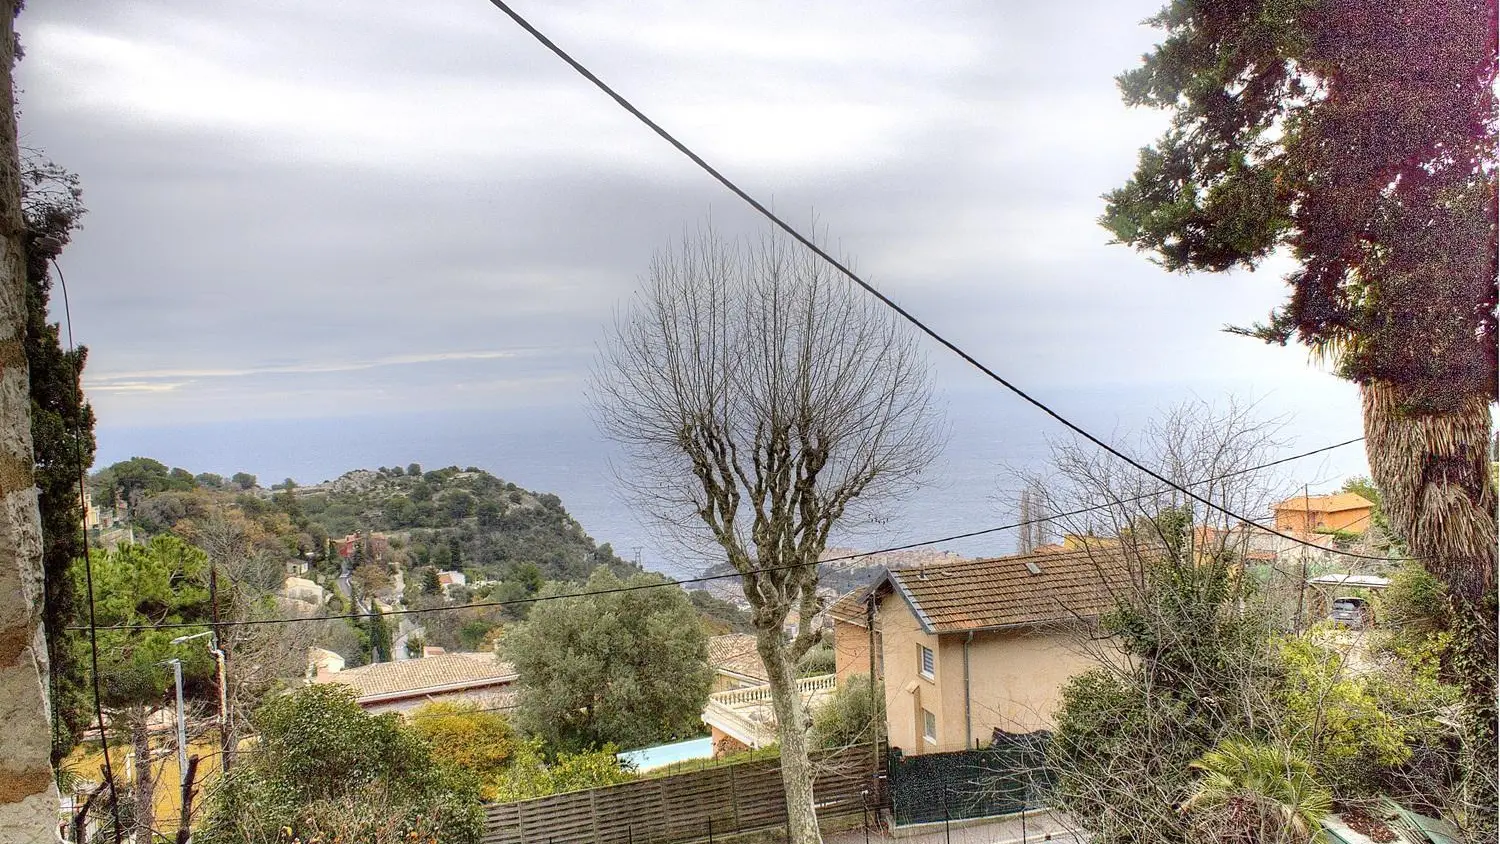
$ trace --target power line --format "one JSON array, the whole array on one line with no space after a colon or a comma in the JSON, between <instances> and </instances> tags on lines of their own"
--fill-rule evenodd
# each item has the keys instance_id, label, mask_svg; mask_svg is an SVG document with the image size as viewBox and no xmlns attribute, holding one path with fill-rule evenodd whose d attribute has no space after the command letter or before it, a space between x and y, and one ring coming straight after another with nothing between
<instances>
[{"instance_id":1,"label":"power line","mask_svg":"<svg viewBox=\"0 0 1500 844\"><path fill-rule=\"evenodd\" d=\"M89 623L88 627L90 650L91 678L94 714L98 726L103 757L103 772L108 783L111 813L117 844L124 838L120 820L116 786L109 754L109 746L104 725L99 674L97 633L91 559L88 540L86 485L86 467L83 460L82 414L78 411L75 415L75 443L79 482L79 505L81 509L81 529ZM74 406L81 405L78 386L81 376L71 322L70 304L65 277L53 255L50 262L58 275L63 301L70 359L74 368L70 382Z\"/></svg>"},{"instance_id":2,"label":"power line","mask_svg":"<svg viewBox=\"0 0 1500 844\"><path fill-rule=\"evenodd\" d=\"M1309 547L1322 548L1315 544L1258 523L1179 485L1093 434L1011 382L926 324L869 283L736 184L575 59L502 0L490 0L493 5L587 80L730 191L779 228L919 330L989 378L1075 433L1141 472L1158 481L1174 488L1196 501L1238 521ZM1374 561L1386 558L1365 557Z\"/></svg>"},{"instance_id":3,"label":"power line","mask_svg":"<svg viewBox=\"0 0 1500 844\"><path fill-rule=\"evenodd\" d=\"M1151 492L1064 512L1047 514L1029 520L869 551L828 558L809 563L799 563L676 580L668 579L660 582L584 592L534 596L498 601L485 601L420 609L392 609L381 616L396 616L527 605L553 600L630 592L675 586L681 588L689 585L765 573L803 568L812 565L855 560L879 554L911 549L1013 529L1026 524L1045 522L1089 513L1151 498L1182 487L1173 485ZM1207 484L1272 467L1325 452L1361 441L1359 437L1187 484L1193 486ZM370 613L359 612L297 618L246 619L220 622L220 626L251 626L288 623L314 623L324 621L368 618ZM203 628L206 623L171 623L110 626L96 629L123 631ZM1323 551L1344 556L1364 557L1350 552L1327 549L1311 543L1304 543ZM945 564L946 568L958 568L983 562L974 561ZM1370 558L1388 562L1394 557ZM1055 552L1045 556L1055 557Z\"/></svg>"}]
</instances>

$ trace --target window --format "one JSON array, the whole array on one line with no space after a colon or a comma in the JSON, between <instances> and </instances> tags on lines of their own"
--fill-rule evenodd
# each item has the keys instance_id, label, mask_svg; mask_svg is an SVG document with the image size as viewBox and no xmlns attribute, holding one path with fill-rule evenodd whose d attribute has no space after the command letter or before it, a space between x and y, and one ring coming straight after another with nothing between
<instances>
[{"instance_id":1,"label":"window","mask_svg":"<svg viewBox=\"0 0 1500 844\"><path fill-rule=\"evenodd\" d=\"M933 650L923 645L919 645L919 670L922 675L928 679L933 679L935 674L935 656Z\"/></svg>"},{"instance_id":2,"label":"window","mask_svg":"<svg viewBox=\"0 0 1500 844\"><path fill-rule=\"evenodd\" d=\"M936 719L934 713L922 708L923 728L923 734L926 741L933 744L937 744L937 732Z\"/></svg>"}]
</instances>

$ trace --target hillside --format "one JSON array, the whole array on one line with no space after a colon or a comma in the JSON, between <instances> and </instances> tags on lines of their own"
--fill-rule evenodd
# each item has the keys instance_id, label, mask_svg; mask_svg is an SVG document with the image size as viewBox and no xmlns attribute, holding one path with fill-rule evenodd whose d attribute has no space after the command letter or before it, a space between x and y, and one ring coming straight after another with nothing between
<instances>
[{"instance_id":1,"label":"hillside","mask_svg":"<svg viewBox=\"0 0 1500 844\"><path fill-rule=\"evenodd\" d=\"M288 556L309 560L324 574L338 574L342 565L330 544L350 534L386 533L390 541L387 562L402 568L433 567L466 570L472 580L584 580L596 565L607 565L622 575L636 568L615 555L609 544L598 544L566 510L558 496L528 490L479 469L451 467L424 472L420 466L356 470L316 485L301 488L288 481L264 489L253 476L241 472L229 478L168 467L150 458L134 458L103 469L92 477L93 497L99 506L115 500L115 514L146 534L187 529L217 511L235 513L253 521L280 540Z\"/></svg>"}]
</instances>

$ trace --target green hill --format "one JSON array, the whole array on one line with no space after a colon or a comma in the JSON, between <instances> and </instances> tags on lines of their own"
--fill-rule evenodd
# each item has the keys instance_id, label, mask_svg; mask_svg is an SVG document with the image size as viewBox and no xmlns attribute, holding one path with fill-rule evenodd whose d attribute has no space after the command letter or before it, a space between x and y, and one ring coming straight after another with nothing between
<instances>
[{"instance_id":1,"label":"green hill","mask_svg":"<svg viewBox=\"0 0 1500 844\"><path fill-rule=\"evenodd\" d=\"M532 492L479 469L451 467L423 472L419 466L353 470L334 480L303 488L289 482L262 489L255 477L242 473L229 477L170 468L150 458L132 458L95 473L92 484L96 505L119 500L122 517L146 535L167 531L190 534L195 524L226 511L253 522L277 540L289 558L309 560L324 574L337 574L343 562L330 552L330 543L353 533L388 535L391 564L407 568L461 569L477 580L547 580L582 581L599 564L626 575L637 567L619 558L608 544L598 544L566 510L556 494Z\"/></svg>"}]
</instances>

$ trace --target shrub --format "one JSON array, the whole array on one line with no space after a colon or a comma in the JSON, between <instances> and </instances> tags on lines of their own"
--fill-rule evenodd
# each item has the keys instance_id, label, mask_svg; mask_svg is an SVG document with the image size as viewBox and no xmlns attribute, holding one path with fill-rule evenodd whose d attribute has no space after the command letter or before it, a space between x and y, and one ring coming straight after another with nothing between
<instances>
[{"instance_id":1,"label":"shrub","mask_svg":"<svg viewBox=\"0 0 1500 844\"><path fill-rule=\"evenodd\" d=\"M508 721L496 712L484 711L473 705L444 702L433 702L416 709L411 715L409 722L410 729L428 743L435 761L470 772L484 780L496 776L506 768L516 751L516 740L514 731Z\"/></svg>"},{"instance_id":2,"label":"shrub","mask_svg":"<svg viewBox=\"0 0 1500 844\"><path fill-rule=\"evenodd\" d=\"M210 803L208 815L195 838L204 844L275 840L280 836L393 844L418 838L442 844L476 844L483 830L477 779L435 763L425 742L403 726L397 715L369 716L358 707L353 689L335 683L309 686L267 701L252 718L259 737L256 750L223 781Z\"/></svg>"},{"instance_id":3,"label":"shrub","mask_svg":"<svg viewBox=\"0 0 1500 844\"><path fill-rule=\"evenodd\" d=\"M484 784L484 797L500 802L507 802L622 783L635 779L636 775L618 760L614 745L607 745L600 749L574 753L560 753L550 763L545 760L543 743L537 738L518 743L510 764L500 775Z\"/></svg>"},{"instance_id":4,"label":"shrub","mask_svg":"<svg viewBox=\"0 0 1500 844\"><path fill-rule=\"evenodd\" d=\"M815 647L808 650L798 662L797 669L799 677L809 677L830 674L836 670L836 656L831 643L824 641Z\"/></svg>"},{"instance_id":5,"label":"shrub","mask_svg":"<svg viewBox=\"0 0 1500 844\"><path fill-rule=\"evenodd\" d=\"M813 746L830 749L870 743L885 720L884 693L882 684L875 684L873 700L868 675L851 675L840 684L834 696L813 714L811 737Z\"/></svg>"}]
</instances>

